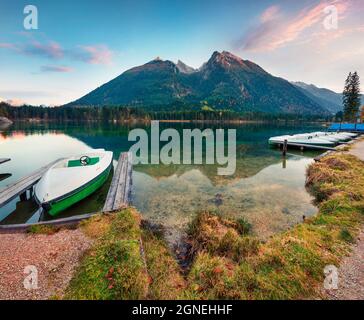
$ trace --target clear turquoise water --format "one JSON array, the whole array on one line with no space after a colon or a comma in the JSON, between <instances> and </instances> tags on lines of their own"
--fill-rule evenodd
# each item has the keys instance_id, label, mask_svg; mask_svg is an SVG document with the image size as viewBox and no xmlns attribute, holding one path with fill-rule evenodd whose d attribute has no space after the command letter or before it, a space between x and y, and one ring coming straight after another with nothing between
<instances>
[{"instance_id":1,"label":"clear turquoise water","mask_svg":"<svg viewBox=\"0 0 364 320\"><path fill-rule=\"evenodd\" d=\"M269 147L267 141L270 136L321 130L321 126L313 125L244 124L234 125L215 126L215 128L237 128L237 167L235 175L226 177L217 175L217 167L212 165L139 165L134 167L133 180L133 204L145 217L153 222L165 225L170 232L166 235L172 238L184 229L195 214L200 211L208 210L235 217L244 217L252 223L254 232L262 237L267 237L278 231L283 230L301 221L303 215L308 216L315 214L317 210L312 203L312 198L306 191L304 185L306 168L317 153L297 152L289 153L286 160L282 159L281 153L277 150ZM0 133L0 157L12 158L10 162L0 165L0 174L10 173L10 177L0 181L0 188L15 181L25 175L58 158L78 154L94 148L103 148L113 151L116 160L120 152L128 150L131 145L128 141L128 132L135 127L142 127L111 124L36 124L16 124ZM34 201L21 202L17 199L0 209L0 223L5 224L26 222L36 208ZM109 186L105 185L100 191L63 213L63 217L99 210L102 206ZM177 129L198 127L202 129L211 125L175 124L161 124L161 128L172 127Z\"/></svg>"}]
</instances>

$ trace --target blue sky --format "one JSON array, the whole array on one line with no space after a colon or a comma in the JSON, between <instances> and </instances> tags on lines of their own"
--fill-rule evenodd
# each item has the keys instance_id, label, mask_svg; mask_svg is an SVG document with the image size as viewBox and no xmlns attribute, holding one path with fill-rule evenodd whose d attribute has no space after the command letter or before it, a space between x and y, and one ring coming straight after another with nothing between
<instances>
[{"instance_id":1,"label":"blue sky","mask_svg":"<svg viewBox=\"0 0 364 320\"><path fill-rule=\"evenodd\" d=\"M306 0L300 1L284 0L280 1L266 0L253 1L231 0L137 1L112 1L68 1L38 1L0 0L0 99L17 103L25 102L35 104L59 105L73 100L117 76L128 68L145 63L158 56L173 61L181 60L194 67L198 67L209 58L214 51L226 50L257 63L273 74L290 80L301 81L340 91L348 71L356 70L364 76L364 24L361 20L364 13L364 0ZM23 28L24 7L30 3L38 8L38 30L27 31ZM333 4L337 9L339 20L337 29L329 30L324 29L325 8Z\"/></svg>"}]
</instances>

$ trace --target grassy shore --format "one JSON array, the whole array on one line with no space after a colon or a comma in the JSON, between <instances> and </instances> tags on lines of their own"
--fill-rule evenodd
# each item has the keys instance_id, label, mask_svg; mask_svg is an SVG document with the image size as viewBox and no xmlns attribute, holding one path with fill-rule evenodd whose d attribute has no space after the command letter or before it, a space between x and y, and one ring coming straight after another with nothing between
<instances>
[{"instance_id":1,"label":"grassy shore","mask_svg":"<svg viewBox=\"0 0 364 320\"><path fill-rule=\"evenodd\" d=\"M266 242L262 242L250 234L251 225L242 219L236 221L206 212L201 213L191 224L188 232L191 264L189 269L182 272L173 255L165 243L161 232L155 232L141 226L139 214L133 209L127 209L113 215L100 215L86 222L82 226L85 233L96 240L94 246L85 256L64 297L71 299L225 299L297 299L320 298L324 279L324 269L326 265L338 265L343 256L348 254L359 230L364 222L364 164L355 157L342 153L338 153L324 158L318 163L312 164L307 170L307 187L316 199L320 211L317 215L283 233L275 235Z\"/></svg>"},{"instance_id":2,"label":"grassy shore","mask_svg":"<svg viewBox=\"0 0 364 320\"><path fill-rule=\"evenodd\" d=\"M207 217L198 229L206 230L210 224L210 232L205 233L204 239L198 243L203 246L203 250L199 250L188 280L190 285L187 291L187 297L196 298L210 298L265 299L293 299L318 298L323 285L324 277L324 269L326 265L338 265L341 258L350 252L351 245L355 238L364 220L363 210L364 206L364 164L352 156L340 154L325 158L319 163L314 164L308 169L307 180L307 186L315 196L320 210L316 216L293 228L284 233L278 234L265 243L261 243L257 250L255 242L250 237L237 235L231 227L221 236L215 231L221 229L221 224L227 226L220 218L211 224L211 217Z\"/></svg>"}]
</instances>

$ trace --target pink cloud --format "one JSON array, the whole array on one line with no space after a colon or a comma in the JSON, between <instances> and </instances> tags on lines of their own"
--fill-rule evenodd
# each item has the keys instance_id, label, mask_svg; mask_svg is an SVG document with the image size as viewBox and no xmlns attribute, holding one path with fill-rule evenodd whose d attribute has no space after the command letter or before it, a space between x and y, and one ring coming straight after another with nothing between
<instances>
[{"instance_id":1,"label":"pink cloud","mask_svg":"<svg viewBox=\"0 0 364 320\"><path fill-rule=\"evenodd\" d=\"M24 53L32 55L38 55L47 57L53 59L58 59L63 57L64 56L64 52L60 45L56 42L52 41L46 44L43 44L37 41L32 41L31 43L26 46L25 45L22 49Z\"/></svg>"},{"instance_id":2,"label":"pink cloud","mask_svg":"<svg viewBox=\"0 0 364 320\"><path fill-rule=\"evenodd\" d=\"M304 9L300 14L289 23L288 23L286 28L280 32L279 36L274 34L270 43L270 47L274 49L294 40L297 39L300 34L307 29L311 27L317 23L322 21L323 17L323 10L327 7L327 3L321 3L316 6L308 10Z\"/></svg>"},{"instance_id":3,"label":"pink cloud","mask_svg":"<svg viewBox=\"0 0 364 320\"><path fill-rule=\"evenodd\" d=\"M5 43L0 43L0 48L10 49L22 54L34 56L39 56L46 57L52 59L58 59L64 57L64 51L59 44L53 41L43 44L38 41L33 40L30 42L25 44Z\"/></svg>"},{"instance_id":4,"label":"pink cloud","mask_svg":"<svg viewBox=\"0 0 364 320\"><path fill-rule=\"evenodd\" d=\"M264 23L272 20L276 18L277 17L280 10L279 6L275 5L268 7L262 14L260 18L261 22Z\"/></svg>"},{"instance_id":5,"label":"pink cloud","mask_svg":"<svg viewBox=\"0 0 364 320\"><path fill-rule=\"evenodd\" d=\"M41 71L44 72L52 72L65 73L72 72L73 70L73 68L65 66L64 66L46 65L45 66L41 66Z\"/></svg>"},{"instance_id":6,"label":"pink cloud","mask_svg":"<svg viewBox=\"0 0 364 320\"><path fill-rule=\"evenodd\" d=\"M80 46L81 51L77 53L76 56L78 59L90 64L96 64L107 65L112 63L113 53L107 46L103 45L90 45L88 46Z\"/></svg>"},{"instance_id":7,"label":"pink cloud","mask_svg":"<svg viewBox=\"0 0 364 320\"><path fill-rule=\"evenodd\" d=\"M79 46L75 48L67 49L63 49L60 44L54 41L42 42L38 41L27 35L26 37L31 39L26 44L13 43L0 43L0 49L5 49L12 50L20 54L31 56L39 56L54 60L65 58L81 61L89 64L102 65L108 65L112 63L113 55L113 51L111 50L105 45L100 44L96 45Z\"/></svg>"},{"instance_id":8,"label":"pink cloud","mask_svg":"<svg viewBox=\"0 0 364 320\"><path fill-rule=\"evenodd\" d=\"M350 7L354 8L361 5L357 0L324 0L313 6L304 8L299 12L295 14L285 14L284 17L279 7L275 6L268 7L262 14L260 18L260 24L247 33L239 44L240 48L251 51L259 51L274 50L288 44L302 39L307 31L312 31L312 36L318 32L313 32L313 28L319 27L323 29L322 24L325 18L325 14L324 9L331 5L335 5L338 10L339 15L339 19L343 20ZM335 37L339 36L336 33Z\"/></svg>"},{"instance_id":9,"label":"pink cloud","mask_svg":"<svg viewBox=\"0 0 364 320\"><path fill-rule=\"evenodd\" d=\"M14 44L10 43L0 43L0 48L13 49L15 49L16 48Z\"/></svg>"}]
</instances>

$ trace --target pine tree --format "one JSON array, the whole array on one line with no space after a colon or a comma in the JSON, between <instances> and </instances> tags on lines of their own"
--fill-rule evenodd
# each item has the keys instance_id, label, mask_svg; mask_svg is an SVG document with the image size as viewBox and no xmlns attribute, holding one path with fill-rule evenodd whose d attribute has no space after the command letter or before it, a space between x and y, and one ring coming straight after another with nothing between
<instances>
[{"instance_id":1,"label":"pine tree","mask_svg":"<svg viewBox=\"0 0 364 320\"><path fill-rule=\"evenodd\" d=\"M349 115L349 111L348 100L350 89L350 84L352 76L352 73L350 72L346 80L345 79L345 84L342 99L343 103L344 119L346 121Z\"/></svg>"},{"instance_id":2,"label":"pine tree","mask_svg":"<svg viewBox=\"0 0 364 320\"><path fill-rule=\"evenodd\" d=\"M356 122L361 102L360 91L360 80L359 76L356 72L352 73L350 72L345 82L345 85L343 93L344 118L345 121Z\"/></svg>"}]
</instances>

